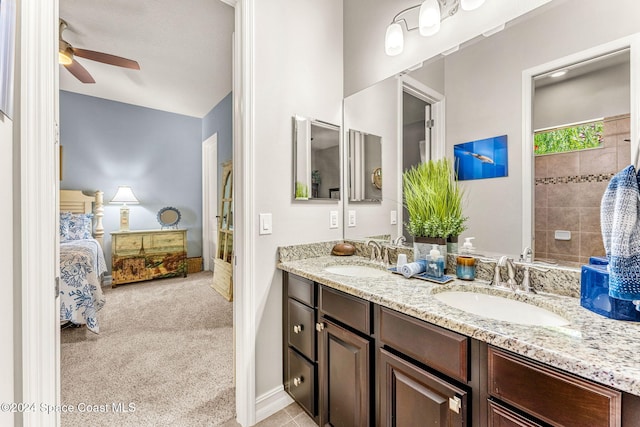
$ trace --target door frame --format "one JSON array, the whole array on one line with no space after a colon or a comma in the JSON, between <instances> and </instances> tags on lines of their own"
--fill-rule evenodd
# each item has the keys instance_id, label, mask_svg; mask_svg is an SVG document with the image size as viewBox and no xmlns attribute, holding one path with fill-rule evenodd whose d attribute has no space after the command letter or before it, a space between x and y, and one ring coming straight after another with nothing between
<instances>
[{"instance_id":1,"label":"door frame","mask_svg":"<svg viewBox=\"0 0 640 427\"><path fill-rule=\"evenodd\" d=\"M54 163L57 133L58 77L57 49L59 8L58 0L43 3L39 0L20 0L18 8L18 33L19 46L17 50L16 109L18 113L14 121L14 134L18 135L20 152L14 176L16 180L15 191L14 212L20 232L14 237L14 289L14 345L15 349L14 392L15 401L60 405L59 329L56 306L53 299L54 279L59 269L56 258L58 172ZM223 0L235 8L235 25L233 71L234 180L236 193L234 211L238 231L234 270L234 315L236 383L236 419L243 426L255 425L255 312L253 271L255 257L251 231L255 224L252 207L254 188L253 88L254 84L253 54L254 46L253 32L255 0ZM16 415L16 424L60 426L60 412L34 411Z\"/></svg>"},{"instance_id":2,"label":"door frame","mask_svg":"<svg viewBox=\"0 0 640 427\"><path fill-rule=\"evenodd\" d=\"M397 95L397 141L403 141L403 94L405 91L411 95L431 104L431 117L434 122L431 135L431 158L435 160L445 157L445 138L446 130L445 113L446 109L445 100L445 96L421 82L407 75L402 75L398 77ZM404 219L402 214L403 210L403 186L402 179L398 179L396 192L400 196L396 207L398 214L397 227L396 236L403 236L403 229ZM402 175L403 167L403 144L399 143L397 154L397 169Z\"/></svg>"},{"instance_id":3,"label":"door frame","mask_svg":"<svg viewBox=\"0 0 640 427\"><path fill-rule=\"evenodd\" d=\"M211 265L212 252L209 248L214 248L213 253L217 247L217 221L211 221L211 214L214 213L218 214L217 210L218 202L218 170L217 153L218 133L216 132L208 138L202 143L202 200L203 234L202 232L203 246L203 267L204 271L213 270L213 265ZM211 233L212 228L216 228L216 232Z\"/></svg>"}]
</instances>

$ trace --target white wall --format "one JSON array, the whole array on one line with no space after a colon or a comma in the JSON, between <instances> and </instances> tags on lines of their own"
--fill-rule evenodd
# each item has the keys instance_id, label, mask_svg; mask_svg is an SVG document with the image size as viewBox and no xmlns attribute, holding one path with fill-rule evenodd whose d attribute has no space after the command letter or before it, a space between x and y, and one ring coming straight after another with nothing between
<instances>
[{"instance_id":1,"label":"white wall","mask_svg":"<svg viewBox=\"0 0 640 427\"><path fill-rule=\"evenodd\" d=\"M268 2L260 1L255 2L255 89L254 93L256 177L254 203L255 213L273 213L273 234L260 236L257 229L251 231L255 245L254 293L257 302L256 379L256 399L282 385L281 361L282 357L282 274L276 268L277 246L318 241L337 240L342 239L342 228L329 229L330 210L338 210L342 216L342 204L335 202L292 202L292 117L296 114L341 125L342 77L342 0L305 1L293 0L273 0Z\"/></svg>"},{"instance_id":2,"label":"white wall","mask_svg":"<svg viewBox=\"0 0 640 427\"><path fill-rule=\"evenodd\" d=\"M0 350L0 402L14 402L14 332L13 327L14 313L13 306L14 302L13 293L14 280L13 275L13 214L12 210L13 202L13 123L0 113L0 141L3 147L3 154L0 158L0 198L3 202L4 208L0 210L0 271L2 271L2 280L0 306ZM0 411L0 425L7 426L13 425L14 415L10 412Z\"/></svg>"},{"instance_id":3,"label":"white wall","mask_svg":"<svg viewBox=\"0 0 640 427\"><path fill-rule=\"evenodd\" d=\"M439 33L428 38L420 36L417 30L405 34L404 53L394 57L386 56L384 49L384 38L387 27L398 12L419 3L414 0L377 1L365 0L349 0L344 2L344 32L345 36L344 53L345 72L344 76L345 96L349 95L434 56L442 52L471 39L482 33L551 1L551 0L489 0L479 9L469 12L462 11L444 21ZM610 5L611 2L602 2Z\"/></svg>"},{"instance_id":4,"label":"white wall","mask_svg":"<svg viewBox=\"0 0 640 427\"><path fill-rule=\"evenodd\" d=\"M630 110L630 64L627 62L622 64L596 71L585 75L558 81L557 83L543 86L535 89L533 111L533 130L569 124L587 120L629 114Z\"/></svg>"},{"instance_id":5,"label":"white wall","mask_svg":"<svg viewBox=\"0 0 640 427\"><path fill-rule=\"evenodd\" d=\"M447 110L447 156L452 157L453 145L468 141L506 134L508 138L509 161L509 177L464 182L468 203L464 213L469 216L469 229L463 236L476 236L474 243L479 249L516 255L524 248L521 236L522 224L521 177L522 155L522 71L538 65L640 31L640 4L634 0L617 0L613 2L603 2L599 0L568 0L519 24L446 57L445 62L445 91ZM496 218L500 218L500 223L496 225Z\"/></svg>"},{"instance_id":6,"label":"white wall","mask_svg":"<svg viewBox=\"0 0 640 427\"><path fill-rule=\"evenodd\" d=\"M352 129L381 137L382 153L382 202L377 204L369 203L347 203L346 210L354 210L356 214L356 227L345 227L345 238L359 239L374 235L383 235L388 234L397 237L397 225L390 225L390 210L398 210L399 198L397 188L397 180L388 178L399 176L398 165L398 125L397 121L398 101L398 80L394 78L389 78L381 82L344 99L344 131L345 147L348 143L348 131ZM344 171L348 174L348 164L344 162ZM348 195L346 188L343 194ZM366 185L370 185L367 180Z\"/></svg>"}]
</instances>

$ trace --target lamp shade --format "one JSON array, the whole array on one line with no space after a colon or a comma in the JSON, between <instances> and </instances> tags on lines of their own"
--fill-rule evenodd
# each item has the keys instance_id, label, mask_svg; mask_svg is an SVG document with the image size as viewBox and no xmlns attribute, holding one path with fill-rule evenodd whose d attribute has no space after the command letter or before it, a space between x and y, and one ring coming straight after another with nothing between
<instances>
[{"instance_id":1,"label":"lamp shade","mask_svg":"<svg viewBox=\"0 0 640 427\"><path fill-rule=\"evenodd\" d=\"M119 186L116 194L113 198L110 203L117 204L138 204L139 202L132 191L131 187L127 186Z\"/></svg>"},{"instance_id":2,"label":"lamp shade","mask_svg":"<svg viewBox=\"0 0 640 427\"><path fill-rule=\"evenodd\" d=\"M435 34L440 30L441 12L438 0L424 0L419 11L419 30L421 35L428 36Z\"/></svg>"},{"instance_id":3,"label":"lamp shade","mask_svg":"<svg viewBox=\"0 0 640 427\"><path fill-rule=\"evenodd\" d=\"M386 33L385 40L385 50L386 54L390 56L394 56L402 53L404 44L404 37L402 29L400 23L393 23L388 26Z\"/></svg>"},{"instance_id":4,"label":"lamp shade","mask_svg":"<svg viewBox=\"0 0 640 427\"><path fill-rule=\"evenodd\" d=\"M470 11L478 8L484 4L485 0L461 0L460 3L461 8L466 11Z\"/></svg>"}]
</instances>

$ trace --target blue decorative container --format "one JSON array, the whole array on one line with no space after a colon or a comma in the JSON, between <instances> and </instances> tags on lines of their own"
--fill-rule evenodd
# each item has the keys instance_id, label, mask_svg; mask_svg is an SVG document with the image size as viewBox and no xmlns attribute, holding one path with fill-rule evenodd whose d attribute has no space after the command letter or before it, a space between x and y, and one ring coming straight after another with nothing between
<instances>
[{"instance_id":1,"label":"blue decorative container","mask_svg":"<svg viewBox=\"0 0 640 427\"><path fill-rule=\"evenodd\" d=\"M581 296L580 300L581 306L600 315L613 319L640 322L640 313L631 301L617 299L609 296L609 275L607 268L606 259L604 259L605 264L597 264L583 265L581 271Z\"/></svg>"}]
</instances>

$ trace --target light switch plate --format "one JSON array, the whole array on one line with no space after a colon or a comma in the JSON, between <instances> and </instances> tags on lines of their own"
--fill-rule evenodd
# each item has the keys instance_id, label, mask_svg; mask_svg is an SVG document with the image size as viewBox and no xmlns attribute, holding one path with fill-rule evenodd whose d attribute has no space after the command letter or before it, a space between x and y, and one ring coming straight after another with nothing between
<instances>
[{"instance_id":1,"label":"light switch plate","mask_svg":"<svg viewBox=\"0 0 640 427\"><path fill-rule=\"evenodd\" d=\"M348 227L355 227L356 225L356 211L354 210L349 210L348 213Z\"/></svg>"},{"instance_id":2,"label":"light switch plate","mask_svg":"<svg viewBox=\"0 0 640 427\"><path fill-rule=\"evenodd\" d=\"M392 210L390 214L390 224L392 225L396 225L397 223L397 212L396 210Z\"/></svg>"},{"instance_id":3,"label":"light switch plate","mask_svg":"<svg viewBox=\"0 0 640 427\"><path fill-rule=\"evenodd\" d=\"M270 213L260 213L259 216L259 234L262 235L272 234L272 214Z\"/></svg>"},{"instance_id":4,"label":"light switch plate","mask_svg":"<svg viewBox=\"0 0 640 427\"><path fill-rule=\"evenodd\" d=\"M332 229L338 228L338 211L333 210L331 211L330 212L330 223L329 228Z\"/></svg>"}]
</instances>

